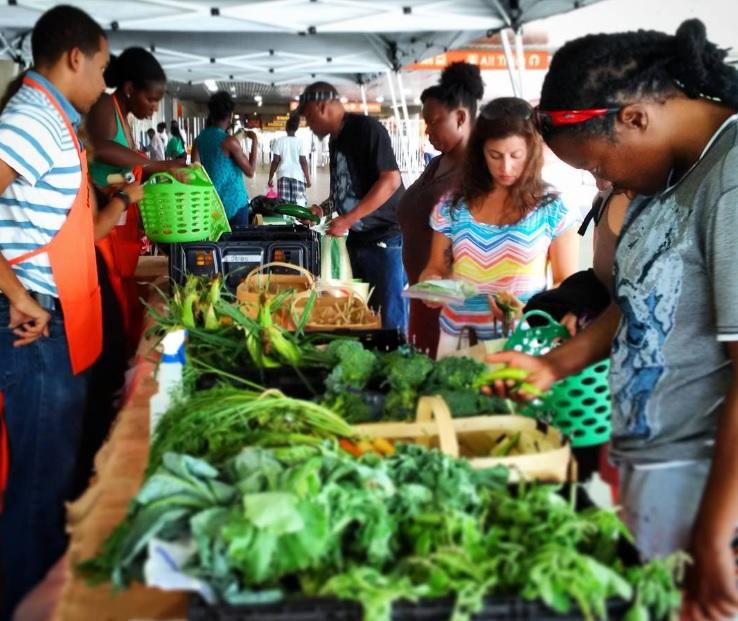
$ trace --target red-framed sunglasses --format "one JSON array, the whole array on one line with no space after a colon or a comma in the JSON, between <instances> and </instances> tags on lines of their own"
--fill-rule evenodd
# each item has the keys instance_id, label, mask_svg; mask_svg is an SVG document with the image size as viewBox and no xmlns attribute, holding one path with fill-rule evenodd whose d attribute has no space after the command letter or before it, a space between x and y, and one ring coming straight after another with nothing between
<instances>
[{"instance_id":1,"label":"red-framed sunglasses","mask_svg":"<svg viewBox=\"0 0 738 621\"><path fill-rule=\"evenodd\" d=\"M537 106L533 107L523 99L511 97L505 97L493 100L483 107L480 112L480 116L489 120L497 120L505 117L516 116L525 120L531 119L541 134L545 136L552 128L583 123L592 119L603 117L609 114L617 113L620 109L619 107L606 107L586 109L546 111Z\"/></svg>"},{"instance_id":2,"label":"red-framed sunglasses","mask_svg":"<svg viewBox=\"0 0 738 621\"><path fill-rule=\"evenodd\" d=\"M610 114L615 114L620 111L620 107L608 107L572 110L562 110L550 111L542 110L537 105L532 111L533 122L541 134L545 136L552 128L557 127L580 124L595 118L600 118Z\"/></svg>"}]
</instances>

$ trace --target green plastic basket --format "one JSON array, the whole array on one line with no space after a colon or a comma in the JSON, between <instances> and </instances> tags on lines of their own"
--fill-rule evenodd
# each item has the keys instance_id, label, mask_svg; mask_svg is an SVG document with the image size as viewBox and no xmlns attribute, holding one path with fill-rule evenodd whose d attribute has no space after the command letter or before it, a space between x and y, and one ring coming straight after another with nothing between
<instances>
[{"instance_id":1,"label":"green plastic basket","mask_svg":"<svg viewBox=\"0 0 738 621\"><path fill-rule=\"evenodd\" d=\"M611 434L611 405L608 381L609 361L603 361L587 368L554 384L550 392L529 406L523 413L530 416L547 419L563 433L571 439L572 446L577 448L598 445L608 441ZM507 342L504 349L518 351L532 355L543 355L569 338L569 332L544 311L531 311L525 315L516 329ZM544 318L547 323L541 326L522 328L528 318L538 316Z\"/></svg>"},{"instance_id":2,"label":"green plastic basket","mask_svg":"<svg viewBox=\"0 0 738 621\"><path fill-rule=\"evenodd\" d=\"M183 183L168 173L154 173L144 185L144 197L140 204L140 208L147 237L152 241L160 243L178 243L204 241L217 241L224 232L231 232L224 207L208 175L202 166L193 166L190 170L190 179L188 183Z\"/></svg>"}]
</instances>

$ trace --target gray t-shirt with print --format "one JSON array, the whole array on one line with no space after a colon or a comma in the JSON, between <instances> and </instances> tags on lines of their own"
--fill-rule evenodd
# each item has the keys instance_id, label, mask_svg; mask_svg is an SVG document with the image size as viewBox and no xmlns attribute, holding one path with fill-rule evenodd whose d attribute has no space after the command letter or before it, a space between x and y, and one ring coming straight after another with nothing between
<instances>
[{"instance_id":1,"label":"gray t-shirt with print","mask_svg":"<svg viewBox=\"0 0 738 621\"><path fill-rule=\"evenodd\" d=\"M613 344L610 382L613 401L613 456L628 463L655 463L711 457L719 411L731 381L731 364L724 342L738 340L738 115L725 122L694 168L676 184L655 197L635 199L629 209L615 257L615 296L623 316Z\"/></svg>"}]
</instances>

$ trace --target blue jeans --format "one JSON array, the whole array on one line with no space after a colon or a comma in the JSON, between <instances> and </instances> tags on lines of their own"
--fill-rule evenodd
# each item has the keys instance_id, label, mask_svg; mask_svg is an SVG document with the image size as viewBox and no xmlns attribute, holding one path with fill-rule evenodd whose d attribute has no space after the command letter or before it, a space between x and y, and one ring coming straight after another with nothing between
<instances>
[{"instance_id":1,"label":"blue jeans","mask_svg":"<svg viewBox=\"0 0 738 621\"><path fill-rule=\"evenodd\" d=\"M238 210L229 220L229 223L233 228L238 227L249 227L249 220L250 212L248 205Z\"/></svg>"},{"instance_id":2,"label":"blue jeans","mask_svg":"<svg viewBox=\"0 0 738 621\"><path fill-rule=\"evenodd\" d=\"M352 245L349 237L348 250L354 277L369 283L370 289L374 287L374 292L370 301L372 307L376 310L380 310L383 328L406 330L407 318L408 313L406 300L401 295L407 281L402 262L402 237L399 235L386 241L369 245Z\"/></svg>"},{"instance_id":3,"label":"blue jeans","mask_svg":"<svg viewBox=\"0 0 738 621\"><path fill-rule=\"evenodd\" d=\"M0 294L0 389L5 399L4 413L6 422L11 460L8 482L4 497L4 508L0 518L0 568L2 572L2 586L0 620L9 619L15 606L45 575L66 550L65 507L72 485L88 384L85 373L73 377L62 317L54 312L49 326L50 336L41 338L29 345L18 348L12 346L16 338L8 327L9 311L8 299Z\"/></svg>"}]
</instances>

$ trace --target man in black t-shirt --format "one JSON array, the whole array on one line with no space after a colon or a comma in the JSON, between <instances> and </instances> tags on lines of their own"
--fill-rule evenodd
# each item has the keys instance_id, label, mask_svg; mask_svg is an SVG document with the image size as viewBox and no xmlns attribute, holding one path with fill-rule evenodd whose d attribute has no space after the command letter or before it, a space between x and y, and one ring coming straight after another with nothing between
<instances>
[{"instance_id":1,"label":"man in black t-shirt","mask_svg":"<svg viewBox=\"0 0 738 621\"><path fill-rule=\"evenodd\" d=\"M329 235L342 236L348 233L347 244L354 276L369 283L374 290L372 305L381 309L383 327L404 329L406 320L406 307L402 294L406 279L402 263L401 235L395 212L396 206L404 190L400 173L387 131L378 121L370 117L346 112L334 87L326 82L317 82L307 87L300 99L299 113L305 116L308 126L320 139L330 134L330 196L333 207L340 215L330 223Z\"/></svg>"}]
</instances>

